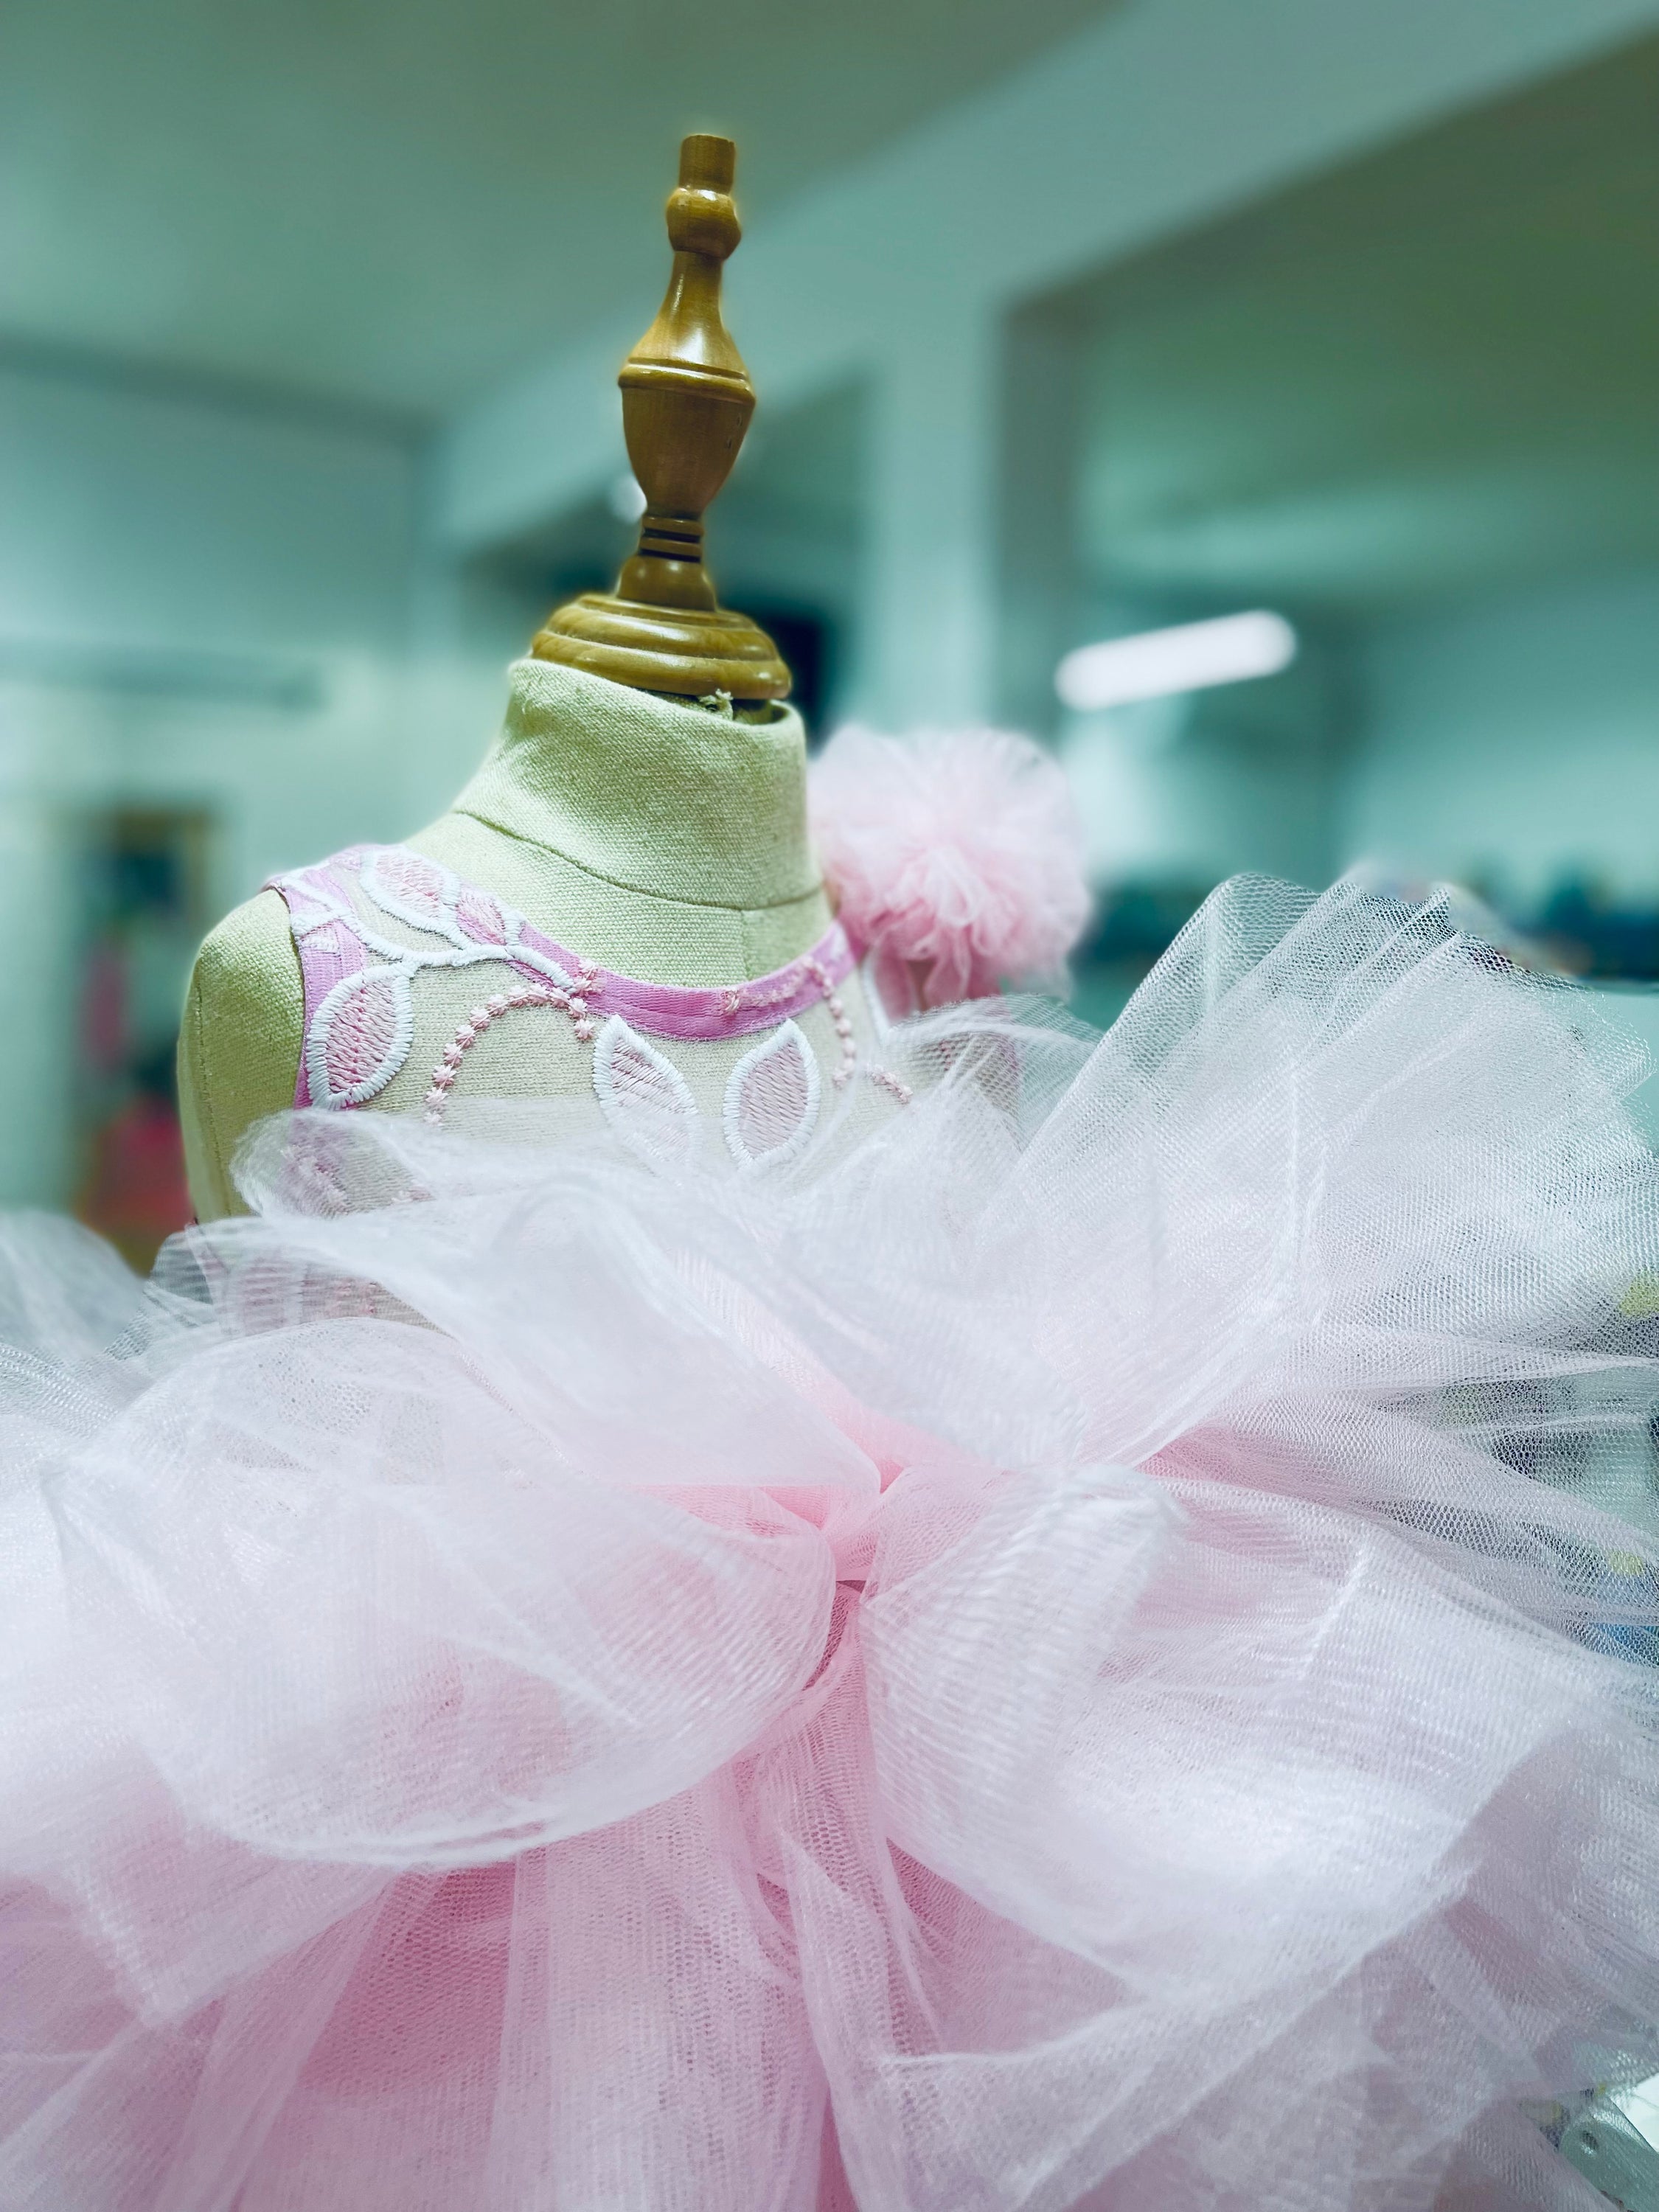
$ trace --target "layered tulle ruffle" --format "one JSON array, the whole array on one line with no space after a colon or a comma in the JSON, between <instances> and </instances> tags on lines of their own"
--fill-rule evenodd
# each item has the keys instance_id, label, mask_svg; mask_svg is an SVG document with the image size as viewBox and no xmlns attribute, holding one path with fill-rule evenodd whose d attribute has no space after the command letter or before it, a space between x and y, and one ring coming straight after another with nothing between
<instances>
[{"instance_id":1,"label":"layered tulle ruffle","mask_svg":"<svg viewBox=\"0 0 1659 2212\"><path fill-rule=\"evenodd\" d=\"M805 1159L774 1175L659 1174L487 1117L469 1134L374 1115L289 1117L258 1133L242 1168L253 1215L179 1240L145 1288L64 1228L15 1221L4 1248L0 1727L0 2203L52 2212L1046 2212L1586 2204L1537 2122L1540 2102L1659 2065L1659 1813L1650 1313L1659 1304L1659 1169L1623 1111L1639 1057L1571 994L1513 972L1430 907L1242 884L1217 896L1104 1040L1019 1002L949 1010L894 1032L886 1054L915 1103L866 1124L854 1098Z\"/></svg>"}]
</instances>

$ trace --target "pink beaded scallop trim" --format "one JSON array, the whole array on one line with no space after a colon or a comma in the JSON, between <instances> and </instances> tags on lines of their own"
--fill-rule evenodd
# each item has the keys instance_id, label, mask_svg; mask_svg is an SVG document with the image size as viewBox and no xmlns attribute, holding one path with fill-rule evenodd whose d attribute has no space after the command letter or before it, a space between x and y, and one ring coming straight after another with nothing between
<instances>
[{"instance_id":1,"label":"pink beaded scallop trim","mask_svg":"<svg viewBox=\"0 0 1659 2212\"><path fill-rule=\"evenodd\" d=\"M819 962L809 956L802 964L823 992L825 1006L839 1042L840 1058L830 1080L837 1090L844 1088L856 1069L857 1049L849 1018L830 974Z\"/></svg>"},{"instance_id":2,"label":"pink beaded scallop trim","mask_svg":"<svg viewBox=\"0 0 1659 2212\"><path fill-rule=\"evenodd\" d=\"M511 1012L534 1007L550 1007L568 1015L575 1038L585 1044L592 1042L598 1030L590 1012L590 1001L601 989L594 963L584 962L576 979L580 988L569 993L553 988L526 985L494 994L471 1012L445 1049L424 1098L424 1119L432 1125L442 1122L448 1097L466 1052L494 1022ZM830 1079L837 1089L843 1088L857 1070L858 1051L850 1020L831 981L819 963L810 959L802 964L824 988L826 1006L839 1041L841 1056ZM903 1106L912 1103L911 1088L886 1068L873 1067L870 1079Z\"/></svg>"},{"instance_id":3,"label":"pink beaded scallop trim","mask_svg":"<svg viewBox=\"0 0 1659 2212\"><path fill-rule=\"evenodd\" d=\"M576 975L577 989L568 992L554 986L516 985L507 991L492 994L460 1024L435 1069L424 1099L424 1119L429 1123L440 1123L465 1054L493 1022L510 1012L533 1007L550 1007L567 1014L571 1019L574 1036L583 1043L592 1042L598 1029L589 1012L590 998L599 995L600 988L596 963L582 962Z\"/></svg>"},{"instance_id":4,"label":"pink beaded scallop trim","mask_svg":"<svg viewBox=\"0 0 1659 2212\"><path fill-rule=\"evenodd\" d=\"M547 1006L568 1015L576 1040L591 1043L598 1030L591 1012L591 1001L603 991L595 963L585 961L579 970L576 991L526 985L494 994L471 1012L443 1052L424 1098L424 1119L430 1124L442 1123L448 1097L466 1052L491 1025L511 1011ZM820 963L808 957L801 964L825 992L824 1002L839 1042L840 1057L830 1080L838 1090L844 1087L856 1071L859 1054L852 1024L831 978ZM872 1067L870 1079L902 1106L912 1103L912 1090L888 1069Z\"/></svg>"},{"instance_id":5,"label":"pink beaded scallop trim","mask_svg":"<svg viewBox=\"0 0 1659 2212\"><path fill-rule=\"evenodd\" d=\"M819 962L809 956L801 963L809 975L818 983L824 994L824 1002L840 1044L840 1059L830 1079L836 1089L843 1089L856 1070L858 1054L851 1022L830 975ZM878 1066L871 1070L871 1079L902 1104L909 1104L913 1095L910 1089L888 1070Z\"/></svg>"}]
</instances>

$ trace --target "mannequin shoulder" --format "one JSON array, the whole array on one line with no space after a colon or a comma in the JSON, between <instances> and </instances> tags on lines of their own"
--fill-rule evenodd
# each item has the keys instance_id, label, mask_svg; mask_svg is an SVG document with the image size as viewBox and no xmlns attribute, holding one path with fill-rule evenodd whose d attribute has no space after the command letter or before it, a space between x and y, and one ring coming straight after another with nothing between
<instances>
[{"instance_id":1,"label":"mannequin shoulder","mask_svg":"<svg viewBox=\"0 0 1659 2212\"><path fill-rule=\"evenodd\" d=\"M204 941L191 975L181 1029L179 1060L179 1091L191 1195L198 1218L209 1219L238 1209L228 1168L238 1140L252 1122L291 1106L302 1040L304 1006L302 980L284 903L278 893L264 890L228 915Z\"/></svg>"}]
</instances>

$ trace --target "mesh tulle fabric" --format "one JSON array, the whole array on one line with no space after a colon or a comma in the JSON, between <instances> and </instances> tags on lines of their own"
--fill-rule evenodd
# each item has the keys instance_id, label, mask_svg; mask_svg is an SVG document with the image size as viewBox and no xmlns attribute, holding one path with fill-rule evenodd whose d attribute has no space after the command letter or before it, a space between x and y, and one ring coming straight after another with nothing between
<instances>
[{"instance_id":1,"label":"mesh tulle fabric","mask_svg":"<svg viewBox=\"0 0 1659 2212\"><path fill-rule=\"evenodd\" d=\"M1595 2204L1531 2117L1539 2101L1659 2066L1659 1673L1650 1425L1658 1410L1659 1168L1624 1113L1640 1056L1571 994L1510 971L1434 907L1243 883L1218 893L1103 1041L1036 1004L956 1008L894 1031L883 1050L915 1102L873 1127L846 1101L799 1160L739 1176L720 1146L678 1168L372 1115L288 1117L259 1131L242 1160L252 1215L178 1240L143 1289L72 1231L13 1221L0 1254L4 1447L0 1799L0 2203L23 2212L1356 2212Z\"/></svg>"}]
</instances>

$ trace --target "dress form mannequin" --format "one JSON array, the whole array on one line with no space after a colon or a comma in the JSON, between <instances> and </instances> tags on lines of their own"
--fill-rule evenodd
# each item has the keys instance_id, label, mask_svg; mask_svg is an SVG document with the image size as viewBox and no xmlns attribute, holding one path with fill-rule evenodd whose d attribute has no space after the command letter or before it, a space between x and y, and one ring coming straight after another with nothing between
<instances>
[{"instance_id":1,"label":"dress form mannequin","mask_svg":"<svg viewBox=\"0 0 1659 2212\"><path fill-rule=\"evenodd\" d=\"M605 967L650 981L716 986L764 975L808 952L827 928L830 908L806 840L805 736L799 717L779 702L790 679L770 641L747 618L720 608L702 561L702 513L729 472L754 405L752 388L719 315L720 265L738 242L730 141L694 137L682 149L680 184L667 207L675 264L662 312L622 372L624 418L633 466L648 496L638 546L612 594L591 594L556 612L516 670L501 738L452 809L407 845L495 895L546 934ZM250 1124L294 1103L306 1018L301 969L283 896L268 889L233 913L206 940L191 980L180 1048L180 1092L191 1194L200 1219L235 1209L230 1159ZM516 1022L478 1040L465 1085L472 1097L592 1097L587 1066L563 1023ZM368 1104L394 1112L418 1106L434 1062L480 992L471 971L422 978L408 1063ZM680 1045L675 1061L705 1108L750 1039ZM821 1003L800 1017L802 1030L826 1072L841 1050L830 1013ZM854 976L841 993L859 1045L868 1042L871 1021Z\"/></svg>"}]
</instances>

